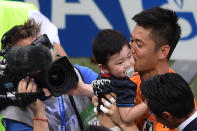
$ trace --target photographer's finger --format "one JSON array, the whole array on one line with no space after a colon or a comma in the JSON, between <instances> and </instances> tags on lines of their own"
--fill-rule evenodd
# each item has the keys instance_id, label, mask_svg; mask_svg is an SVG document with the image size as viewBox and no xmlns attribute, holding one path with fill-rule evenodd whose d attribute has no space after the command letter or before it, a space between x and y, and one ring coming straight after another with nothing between
<instances>
[{"instance_id":1,"label":"photographer's finger","mask_svg":"<svg viewBox=\"0 0 197 131\"><path fill-rule=\"evenodd\" d=\"M27 82L26 78L25 78L21 80L18 85L18 91L19 93L26 92Z\"/></svg>"},{"instance_id":2,"label":"photographer's finger","mask_svg":"<svg viewBox=\"0 0 197 131\"><path fill-rule=\"evenodd\" d=\"M18 84L18 92L21 93L23 89L22 88L21 83L22 85L23 78Z\"/></svg>"},{"instance_id":3,"label":"photographer's finger","mask_svg":"<svg viewBox=\"0 0 197 131\"><path fill-rule=\"evenodd\" d=\"M37 92L37 86L34 82L33 84L33 87L32 92Z\"/></svg>"},{"instance_id":4,"label":"photographer's finger","mask_svg":"<svg viewBox=\"0 0 197 131\"><path fill-rule=\"evenodd\" d=\"M27 87L27 91L25 92L32 92L33 88L33 85L34 79L31 79Z\"/></svg>"},{"instance_id":5,"label":"photographer's finger","mask_svg":"<svg viewBox=\"0 0 197 131\"><path fill-rule=\"evenodd\" d=\"M44 88L42 89L45 94L45 96L51 96L51 94L48 89Z\"/></svg>"}]
</instances>

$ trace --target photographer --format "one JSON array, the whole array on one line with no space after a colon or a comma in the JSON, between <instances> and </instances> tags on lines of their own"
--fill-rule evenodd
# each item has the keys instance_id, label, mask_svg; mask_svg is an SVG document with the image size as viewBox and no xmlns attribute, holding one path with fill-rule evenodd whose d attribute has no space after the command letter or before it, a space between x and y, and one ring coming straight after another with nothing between
<instances>
[{"instance_id":1,"label":"photographer","mask_svg":"<svg viewBox=\"0 0 197 131\"><path fill-rule=\"evenodd\" d=\"M91 100L87 97L74 97L66 95L63 95L57 98L52 96L42 102L45 104L46 115L48 119L49 129L53 131L54 130L64 130L65 127L67 129L65 130L74 131L79 131L84 129L82 121L79 114L88 104L91 104ZM3 117L3 122L7 131L18 130L22 131L25 130L29 130L31 131L33 126L33 115L31 111L27 108L23 108L14 106L10 106L0 112L0 113ZM15 46L27 46L29 45L40 36L40 24L38 24L32 19L27 21L24 25L16 26L14 28L14 32L12 27L11 31L12 30L8 36L11 38L6 43L2 43L2 47L5 48L11 48ZM86 95L91 96L92 94L92 88L90 88L80 80L79 81L78 85L77 83L77 88L72 89L68 94L81 95ZM50 49L53 60L57 58L59 53L58 51L56 55L55 47L52 51ZM95 74L89 79L89 83L90 82L95 79L96 79L96 74ZM85 70L84 67L78 66L76 67L80 70ZM49 94L48 90L44 88L45 94ZM76 102L78 106L76 107L75 101ZM62 110L59 109L64 109Z\"/></svg>"}]
</instances>

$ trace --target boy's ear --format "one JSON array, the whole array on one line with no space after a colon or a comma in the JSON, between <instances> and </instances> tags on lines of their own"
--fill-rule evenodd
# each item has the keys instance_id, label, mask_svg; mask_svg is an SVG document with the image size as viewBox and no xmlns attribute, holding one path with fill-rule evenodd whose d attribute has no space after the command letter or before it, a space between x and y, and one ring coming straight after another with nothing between
<instances>
[{"instance_id":1,"label":"boy's ear","mask_svg":"<svg viewBox=\"0 0 197 131\"><path fill-rule=\"evenodd\" d=\"M98 64L98 68L99 68L101 72L105 73L109 73L109 72L106 66L102 65L103 64Z\"/></svg>"},{"instance_id":2,"label":"boy's ear","mask_svg":"<svg viewBox=\"0 0 197 131\"><path fill-rule=\"evenodd\" d=\"M168 55L170 51L170 46L168 45L165 45L161 46L159 50L160 50L159 53L159 59L162 59L167 58Z\"/></svg>"}]
</instances>

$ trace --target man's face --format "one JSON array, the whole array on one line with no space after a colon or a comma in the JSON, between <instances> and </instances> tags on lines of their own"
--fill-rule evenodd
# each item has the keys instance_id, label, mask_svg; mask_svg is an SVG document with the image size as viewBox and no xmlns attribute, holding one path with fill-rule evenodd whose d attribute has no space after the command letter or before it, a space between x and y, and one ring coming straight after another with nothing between
<instances>
[{"instance_id":1,"label":"man's face","mask_svg":"<svg viewBox=\"0 0 197 131\"><path fill-rule=\"evenodd\" d=\"M135 67L135 71L140 72L144 72L152 70L154 70L155 67L157 63L157 60L158 56L156 51L155 53L155 43L151 37L150 36L151 29L146 29L138 25L137 24L135 28L131 35L131 43L130 41L131 48L133 55L134 58L136 62Z\"/></svg>"},{"instance_id":2,"label":"man's face","mask_svg":"<svg viewBox=\"0 0 197 131\"><path fill-rule=\"evenodd\" d=\"M32 37L28 37L20 40L14 45L17 46L26 46L31 45L31 43L37 39L37 38L41 36L40 33L39 35ZM52 59L55 60L55 56L52 50L53 49L50 50L52 57Z\"/></svg>"},{"instance_id":3,"label":"man's face","mask_svg":"<svg viewBox=\"0 0 197 131\"><path fill-rule=\"evenodd\" d=\"M107 68L108 72L109 73L119 78L121 78L125 77L125 72L135 65L135 62L130 48L126 45L125 45L120 52L121 53L117 53L111 56L110 56L109 60L107 64Z\"/></svg>"},{"instance_id":4,"label":"man's face","mask_svg":"<svg viewBox=\"0 0 197 131\"><path fill-rule=\"evenodd\" d=\"M15 45L16 46L28 46L29 45L41 35L37 35L39 36L29 37L25 38L18 41Z\"/></svg>"}]
</instances>

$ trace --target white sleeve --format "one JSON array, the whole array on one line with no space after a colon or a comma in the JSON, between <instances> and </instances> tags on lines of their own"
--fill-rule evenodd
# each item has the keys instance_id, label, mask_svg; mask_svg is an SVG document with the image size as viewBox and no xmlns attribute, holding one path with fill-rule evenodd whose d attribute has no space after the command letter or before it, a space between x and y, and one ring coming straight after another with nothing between
<instances>
[{"instance_id":1,"label":"white sleeve","mask_svg":"<svg viewBox=\"0 0 197 131\"><path fill-rule=\"evenodd\" d=\"M58 34L58 30L56 26L50 21L49 20L49 19L38 11L34 10L32 11L30 11L29 16L30 20L32 17L37 23L41 23L41 28L40 33L43 34L47 34L51 42L54 43L52 42L60 43L59 37Z\"/></svg>"}]
</instances>

